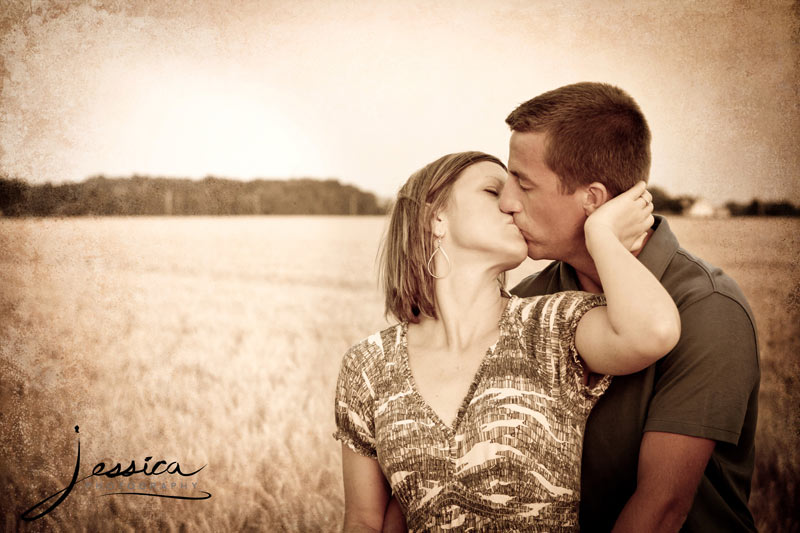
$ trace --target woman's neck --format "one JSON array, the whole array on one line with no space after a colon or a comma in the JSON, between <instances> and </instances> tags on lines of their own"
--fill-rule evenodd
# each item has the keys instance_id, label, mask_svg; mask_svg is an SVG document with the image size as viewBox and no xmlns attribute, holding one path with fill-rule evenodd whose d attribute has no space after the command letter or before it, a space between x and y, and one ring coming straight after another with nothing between
<instances>
[{"instance_id":1,"label":"woman's neck","mask_svg":"<svg viewBox=\"0 0 800 533\"><path fill-rule=\"evenodd\" d=\"M497 331L498 323L508 300L501 295L496 272L487 272L468 274L454 269L449 275L436 281L435 292L438 319L423 318L416 327L415 337L430 347L457 353Z\"/></svg>"}]
</instances>

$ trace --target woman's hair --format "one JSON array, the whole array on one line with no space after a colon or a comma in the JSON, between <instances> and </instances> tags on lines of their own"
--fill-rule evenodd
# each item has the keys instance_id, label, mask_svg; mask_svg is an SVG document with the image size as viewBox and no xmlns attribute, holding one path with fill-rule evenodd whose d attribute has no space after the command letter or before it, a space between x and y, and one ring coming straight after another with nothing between
<instances>
[{"instance_id":1,"label":"woman's hair","mask_svg":"<svg viewBox=\"0 0 800 533\"><path fill-rule=\"evenodd\" d=\"M400 190L391 211L388 229L381 245L380 258L380 282L385 295L385 315L391 314L401 321L417 323L422 315L437 318L435 308L434 279L427 273L427 263L434 250L431 228L432 216L447 204L453 184L461 173L470 166L478 162L487 161L506 167L497 157L481 152L470 151L445 155L412 174Z\"/></svg>"}]
</instances>

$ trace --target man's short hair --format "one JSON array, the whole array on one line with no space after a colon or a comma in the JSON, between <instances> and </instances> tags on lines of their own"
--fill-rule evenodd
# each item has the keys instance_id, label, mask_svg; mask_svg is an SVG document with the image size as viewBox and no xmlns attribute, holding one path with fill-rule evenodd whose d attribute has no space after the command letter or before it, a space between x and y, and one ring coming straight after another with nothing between
<instances>
[{"instance_id":1,"label":"man's short hair","mask_svg":"<svg viewBox=\"0 0 800 533\"><path fill-rule=\"evenodd\" d=\"M514 132L530 132L545 133L545 163L561 178L562 192L573 193L576 187L597 181L604 184L613 197L641 181L648 181L651 157L650 152L651 135L645 118L635 100L620 88L605 83L583 82L561 87L544 93L520 105L507 117L506 122Z\"/></svg>"}]
</instances>

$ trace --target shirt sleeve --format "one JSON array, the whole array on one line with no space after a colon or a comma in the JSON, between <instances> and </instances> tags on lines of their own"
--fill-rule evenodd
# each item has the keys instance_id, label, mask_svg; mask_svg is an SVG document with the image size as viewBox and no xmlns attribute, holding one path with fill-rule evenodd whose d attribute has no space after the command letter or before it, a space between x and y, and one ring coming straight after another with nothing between
<instances>
[{"instance_id":1,"label":"shirt sleeve","mask_svg":"<svg viewBox=\"0 0 800 533\"><path fill-rule=\"evenodd\" d=\"M551 378L562 399L583 409L590 409L601 395L606 391L610 383L611 376L593 374L584 380L584 368L575 344L576 330L580 320L590 309L607 304L604 295L577 291L565 291L534 299L538 302L531 310L535 324L528 338L529 348L546 365L551 368ZM531 323L530 317L526 322Z\"/></svg>"},{"instance_id":2,"label":"shirt sleeve","mask_svg":"<svg viewBox=\"0 0 800 533\"><path fill-rule=\"evenodd\" d=\"M714 293L681 310L682 333L677 346L664 358L657 363L654 390L644 430L671 432L737 444L746 415L751 395L756 393L760 378L755 327L749 315L738 302L720 293Z\"/></svg>"},{"instance_id":3,"label":"shirt sleeve","mask_svg":"<svg viewBox=\"0 0 800 533\"><path fill-rule=\"evenodd\" d=\"M350 348L343 357L335 391L335 400L334 411L337 430L333 434L334 438L343 442L356 453L369 457L376 457L374 430L374 395L367 374L367 363L369 356L369 343L363 342Z\"/></svg>"}]
</instances>

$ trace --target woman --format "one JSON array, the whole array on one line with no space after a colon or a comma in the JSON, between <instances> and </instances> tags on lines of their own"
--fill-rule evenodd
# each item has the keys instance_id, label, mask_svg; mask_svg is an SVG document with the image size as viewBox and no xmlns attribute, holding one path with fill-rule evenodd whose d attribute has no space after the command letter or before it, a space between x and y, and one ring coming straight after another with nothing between
<instances>
[{"instance_id":1,"label":"woman","mask_svg":"<svg viewBox=\"0 0 800 533\"><path fill-rule=\"evenodd\" d=\"M400 322L356 344L344 355L335 394L336 438L341 440L345 496L345 531L381 531L389 494L396 496L411 531L576 531L583 427L590 410L613 375L637 372L668 352L678 341L681 326L675 304L657 280L630 254L652 223L650 195L641 183L595 210L585 222L586 241L606 292L604 296L574 291L526 299L510 296L502 287L503 273L521 264L528 249L511 216L500 211L497 199L506 178L506 168L498 159L478 151L447 155L414 173L399 192L383 247L381 276L386 296L386 310Z\"/></svg>"}]
</instances>

